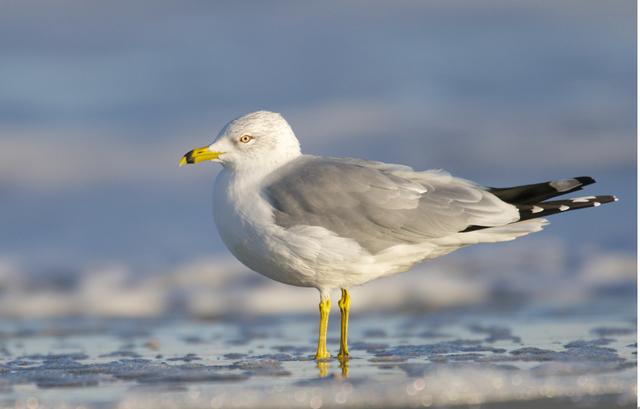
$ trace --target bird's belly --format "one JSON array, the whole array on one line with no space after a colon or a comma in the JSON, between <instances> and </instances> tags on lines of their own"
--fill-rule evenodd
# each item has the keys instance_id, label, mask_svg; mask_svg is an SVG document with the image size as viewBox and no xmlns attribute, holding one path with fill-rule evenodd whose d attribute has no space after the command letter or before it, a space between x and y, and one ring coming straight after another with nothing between
<instances>
[{"instance_id":1,"label":"bird's belly","mask_svg":"<svg viewBox=\"0 0 640 409\"><path fill-rule=\"evenodd\" d=\"M249 221L237 215L227 215L223 218L216 218L220 236L229 250L239 261L252 270L269 278L289 285L330 289L352 287L391 273L405 271L416 262L419 257L413 258L408 262L394 256L391 260L380 260L376 257L363 254L357 244L349 243L349 239L339 239L335 242L321 239L311 239L305 234L299 235L289 230L267 231L257 228ZM331 254L339 253L339 258L334 258ZM308 251L313 252L316 256L309 256ZM301 246L294 246L297 241ZM351 252L348 247L354 247Z\"/></svg>"},{"instance_id":2,"label":"bird's belly","mask_svg":"<svg viewBox=\"0 0 640 409\"><path fill-rule=\"evenodd\" d=\"M235 240L223 240L231 252L239 261L252 270L274 280L293 285L303 285L303 283L296 279L296 275L288 272L283 268L278 266L273 263L273 255L265 252L263 249L264 247L250 239L239 242Z\"/></svg>"}]
</instances>

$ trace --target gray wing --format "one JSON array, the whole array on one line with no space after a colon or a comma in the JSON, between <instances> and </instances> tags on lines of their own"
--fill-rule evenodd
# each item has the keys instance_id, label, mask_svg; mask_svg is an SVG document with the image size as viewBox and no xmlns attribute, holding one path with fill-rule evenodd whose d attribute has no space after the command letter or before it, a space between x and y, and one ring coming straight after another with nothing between
<instances>
[{"instance_id":1,"label":"gray wing","mask_svg":"<svg viewBox=\"0 0 640 409\"><path fill-rule=\"evenodd\" d=\"M415 244L461 232L470 226L501 226L518 220L518 212L515 207L502 201L482 187L440 171L415 172L409 167L359 160L304 156L284 166L269 177L262 193L274 209L275 222L285 228L300 225L321 226L343 237L351 238L373 254L397 244Z\"/></svg>"}]
</instances>

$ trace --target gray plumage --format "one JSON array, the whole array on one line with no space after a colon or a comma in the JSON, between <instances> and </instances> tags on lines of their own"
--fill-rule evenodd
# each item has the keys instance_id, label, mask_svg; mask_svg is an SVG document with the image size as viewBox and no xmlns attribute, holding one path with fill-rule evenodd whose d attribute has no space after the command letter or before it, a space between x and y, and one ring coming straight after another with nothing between
<instances>
[{"instance_id":1,"label":"gray plumage","mask_svg":"<svg viewBox=\"0 0 640 409\"><path fill-rule=\"evenodd\" d=\"M372 254L398 244L416 244L458 233L472 225L499 226L518 221L517 208L500 200L484 188L463 179L455 178L442 171L416 172L407 167L376 162L352 159L324 158L306 155L290 162L269 176L263 191L265 197L274 208L275 223L285 228L301 225L321 226L343 237L352 238Z\"/></svg>"}]
</instances>

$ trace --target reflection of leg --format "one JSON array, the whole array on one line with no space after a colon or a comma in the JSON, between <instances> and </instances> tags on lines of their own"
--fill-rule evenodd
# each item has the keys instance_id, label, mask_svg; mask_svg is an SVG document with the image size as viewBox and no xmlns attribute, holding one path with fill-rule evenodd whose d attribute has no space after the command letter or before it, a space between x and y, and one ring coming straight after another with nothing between
<instances>
[{"instance_id":1,"label":"reflection of leg","mask_svg":"<svg viewBox=\"0 0 640 409\"><path fill-rule=\"evenodd\" d=\"M322 378L328 376L329 372L329 362L327 361L318 361L317 363L317 367L319 370L319 376Z\"/></svg>"},{"instance_id":2,"label":"reflection of leg","mask_svg":"<svg viewBox=\"0 0 640 409\"><path fill-rule=\"evenodd\" d=\"M350 363L349 359L343 359L339 361L340 363L341 372L343 377L345 377L345 378L349 376L349 367Z\"/></svg>"},{"instance_id":3,"label":"reflection of leg","mask_svg":"<svg viewBox=\"0 0 640 409\"><path fill-rule=\"evenodd\" d=\"M339 302L339 306L341 314L341 327L340 350L338 356L339 360L344 361L349 359L348 344L348 323L349 313L351 301L349 293L347 289L342 289L342 297ZM348 366L347 371L348 373Z\"/></svg>"},{"instance_id":4,"label":"reflection of leg","mask_svg":"<svg viewBox=\"0 0 640 409\"><path fill-rule=\"evenodd\" d=\"M327 349L326 341L327 339L327 332L328 324L331 302L330 298L321 298L321 301L319 305L320 315L320 320L319 335L317 351L315 359L326 359L331 357Z\"/></svg>"}]
</instances>

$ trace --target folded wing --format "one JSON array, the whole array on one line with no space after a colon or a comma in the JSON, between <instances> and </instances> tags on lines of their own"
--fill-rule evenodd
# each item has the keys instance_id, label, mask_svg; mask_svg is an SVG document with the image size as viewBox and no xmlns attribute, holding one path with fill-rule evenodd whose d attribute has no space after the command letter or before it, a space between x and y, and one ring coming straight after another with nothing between
<instances>
[{"instance_id":1,"label":"folded wing","mask_svg":"<svg viewBox=\"0 0 640 409\"><path fill-rule=\"evenodd\" d=\"M351 159L325 158L304 155L281 168L269 177L262 193L273 207L275 222L283 228L305 225L320 226L344 237L351 238L373 254L398 244L416 244L462 232L471 226L502 226L519 220L519 213L516 207L501 200L485 188L463 179L456 178L442 171L416 172L407 167L376 162Z\"/></svg>"}]
</instances>

